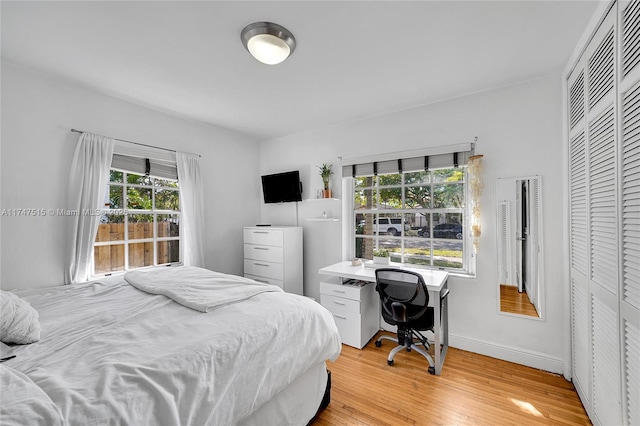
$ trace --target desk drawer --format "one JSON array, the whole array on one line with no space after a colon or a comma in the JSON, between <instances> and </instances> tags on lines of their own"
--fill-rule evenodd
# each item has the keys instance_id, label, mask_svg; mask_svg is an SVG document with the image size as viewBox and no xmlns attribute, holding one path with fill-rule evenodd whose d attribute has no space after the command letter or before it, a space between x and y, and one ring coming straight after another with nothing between
<instances>
[{"instance_id":1,"label":"desk drawer","mask_svg":"<svg viewBox=\"0 0 640 426\"><path fill-rule=\"evenodd\" d=\"M320 282L320 293L323 294L360 301L361 297L361 293L362 287L323 282ZM370 285L375 285L373 284L367 284Z\"/></svg>"},{"instance_id":2,"label":"desk drawer","mask_svg":"<svg viewBox=\"0 0 640 426\"><path fill-rule=\"evenodd\" d=\"M362 348L364 345L362 344L361 321L361 315L353 312L343 313L338 313L332 312L333 317L341 338L342 343L358 348Z\"/></svg>"},{"instance_id":3,"label":"desk drawer","mask_svg":"<svg viewBox=\"0 0 640 426\"><path fill-rule=\"evenodd\" d=\"M361 313L361 309L360 302L355 300L323 294L321 294L321 304L326 308L332 312L339 313L345 313L350 312L357 313Z\"/></svg>"},{"instance_id":4,"label":"desk drawer","mask_svg":"<svg viewBox=\"0 0 640 426\"><path fill-rule=\"evenodd\" d=\"M244 229L244 243L263 245L274 246L283 246L284 242L284 234L282 230L278 230L268 229L268 227L264 227L259 229L253 228Z\"/></svg>"},{"instance_id":5,"label":"desk drawer","mask_svg":"<svg viewBox=\"0 0 640 426\"><path fill-rule=\"evenodd\" d=\"M283 261L283 248L281 247L260 245L250 244L244 244L244 258L246 259L261 260L269 262L282 263Z\"/></svg>"},{"instance_id":6,"label":"desk drawer","mask_svg":"<svg viewBox=\"0 0 640 426\"><path fill-rule=\"evenodd\" d=\"M284 280L284 275L283 264L263 261L244 259L244 273L250 275L261 277L271 278L279 280Z\"/></svg>"}]
</instances>

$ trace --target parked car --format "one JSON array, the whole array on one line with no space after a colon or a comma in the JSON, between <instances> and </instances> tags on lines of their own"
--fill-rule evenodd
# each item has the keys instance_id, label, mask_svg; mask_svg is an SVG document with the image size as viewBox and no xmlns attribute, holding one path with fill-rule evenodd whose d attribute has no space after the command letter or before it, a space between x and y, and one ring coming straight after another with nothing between
<instances>
[{"instance_id":1,"label":"parked car","mask_svg":"<svg viewBox=\"0 0 640 426\"><path fill-rule=\"evenodd\" d=\"M379 218L379 224L377 219L374 219L373 224L373 231L375 234L376 230L379 234L387 234L391 235L396 236L400 235L402 230L402 222L401 218ZM404 226L405 231L409 231L410 227L407 223ZM366 225L363 220L360 224L362 226Z\"/></svg>"},{"instance_id":2,"label":"parked car","mask_svg":"<svg viewBox=\"0 0 640 426\"><path fill-rule=\"evenodd\" d=\"M462 239L463 235L462 232L462 225L458 223L442 223L444 224L439 224L433 227L433 238L454 239ZM429 238L430 234L429 226L422 226L417 232L418 236Z\"/></svg>"}]
</instances>

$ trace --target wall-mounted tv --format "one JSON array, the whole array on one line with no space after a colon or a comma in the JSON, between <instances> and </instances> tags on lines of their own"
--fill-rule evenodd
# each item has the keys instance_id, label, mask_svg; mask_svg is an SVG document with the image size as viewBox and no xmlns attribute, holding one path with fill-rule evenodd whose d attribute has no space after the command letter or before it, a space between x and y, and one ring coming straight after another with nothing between
<instances>
[{"instance_id":1,"label":"wall-mounted tv","mask_svg":"<svg viewBox=\"0 0 640 426\"><path fill-rule=\"evenodd\" d=\"M302 199L302 185L300 181L299 172L298 170L288 172L266 175L261 176L264 199L264 203L275 203L301 201Z\"/></svg>"}]
</instances>

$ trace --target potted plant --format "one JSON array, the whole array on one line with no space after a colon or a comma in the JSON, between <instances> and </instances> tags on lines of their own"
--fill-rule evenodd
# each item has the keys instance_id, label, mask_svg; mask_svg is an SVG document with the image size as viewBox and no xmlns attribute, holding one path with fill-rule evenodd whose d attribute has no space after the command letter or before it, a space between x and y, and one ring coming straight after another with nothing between
<instances>
[{"instance_id":1,"label":"potted plant","mask_svg":"<svg viewBox=\"0 0 640 426\"><path fill-rule=\"evenodd\" d=\"M318 167L320 171L320 176L322 177L324 188L322 192L322 198L332 198L332 193L329 187L330 178L333 173L332 164L325 163Z\"/></svg>"},{"instance_id":2,"label":"potted plant","mask_svg":"<svg viewBox=\"0 0 640 426\"><path fill-rule=\"evenodd\" d=\"M390 256L388 251L384 249L378 249L373 251L373 263L376 264L389 265L390 263Z\"/></svg>"}]
</instances>

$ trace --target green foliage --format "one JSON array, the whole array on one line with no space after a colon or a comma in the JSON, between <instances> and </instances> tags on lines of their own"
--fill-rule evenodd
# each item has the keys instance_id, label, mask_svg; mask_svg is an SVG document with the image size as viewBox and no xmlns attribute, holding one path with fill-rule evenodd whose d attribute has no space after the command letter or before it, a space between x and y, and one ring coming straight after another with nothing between
<instances>
[{"instance_id":1,"label":"green foliage","mask_svg":"<svg viewBox=\"0 0 640 426\"><path fill-rule=\"evenodd\" d=\"M443 209L464 209L464 190L465 168L451 168L426 171L410 172L373 176L362 176L354 179L354 212L358 222L355 227L355 240L357 257L371 258L374 244L379 242L374 238L362 238L363 235L376 236L374 219L378 217L398 218L402 215L405 225L413 228L404 230L404 237L411 237L417 240L419 228L425 225L429 227L442 223L462 223L464 214ZM403 253L405 263L459 269L463 267L463 250L456 247L452 249L435 249L431 251L428 247L420 248L386 248L393 261L400 261ZM424 219L420 220L415 214L423 215ZM406 209L402 214L397 210Z\"/></svg>"},{"instance_id":2,"label":"green foliage","mask_svg":"<svg viewBox=\"0 0 640 426\"><path fill-rule=\"evenodd\" d=\"M383 249L378 249L373 251L373 256L378 257L389 257L389 253L387 250Z\"/></svg>"},{"instance_id":3,"label":"green foliage","mask_svg":"<svg viewBox=\"0 0 640 426\"><path fill-rule=\"evenodd\" d=\"M151 189L131 187L127 187L127 208L132 209L137 209L150 210L153 208L152 203L152 196Z\"/></svg>"},{"instance_id":4,"label":"green foliage","mask_svg":"<svg viewBox=\"0 0 640 426\"><path fill-rule=\"evenodd\" d=\"M157 189L155 196L156 209L161 210L179 210L179 195L178 191L163 189Z\"/></svg>"},{"instance_id":5,"label":"green foliage","mask_svg":"<svg viewBox=\"0 0 640 426\"><path fill-rule=\"evenodd\" d=\"M105 208L115 210L125 209L138 210L154 210L153 201L153 195L155 191L155 210L168 210L179 211L179 201L178 182L114 170L110 170L110 184L108 188L108 204L105 204ZM153 222L153 215L149 214L129 215L129 222L134 223ZM124 216L120 214L107 214L102 217L101 223L124 223ZM124 205L124 184L126 175L126 192L127 206Z\"/></svg>"},{"instance_id":6,"label":"green foliage","mask_svg":"<svg viewBox=\"0 0 640 426\"><path fill-rule=\"evenodd\" d=\"M317 167L320 169L320 174L323 179L329 178L333 173L332 166L332 164L324 163L322 165Z\"/></svg>"},{"instance_id":7,"label":"green foliage","mask_svg":"<svg viewBox=\"0 0 640 426\"><path fill-rule=\"evenodd\" d=\"M426 208L464 208L464 194L463 187L464 171L460 168L436 170L429 172L421 172L361 177L356 178L356 189L354 193L355 208L376 208L395 209L408 208L415 209ZM403 175L405 186L405 206L402 205L402 183ZM374 191L377 183L379 192Z\"/></svg>"},{"instance_id":8,"label":"green foliage","mask_svg":"<svg viewBox=\"0 0 640 426\"><path fill-rule=\"evenodd\" d=\"M430 208L431 202L431 190L429 186L414 186L412 187L407 187L405 190L405 204L406 208Z\"/></svg>"},{"instance_id":9,"label":"green foliage","mask_svg":"<svg viewBox=\"0 0 640 426\"><path fill-rule=\"evenodd\" d=\"M325 190L329 190L329 181L332 174L334 173L332 168L332 164L324 163L320 166L316 166L318 167L320 171L320 175L322 178Z\"/></svg>"}]
</instances>

